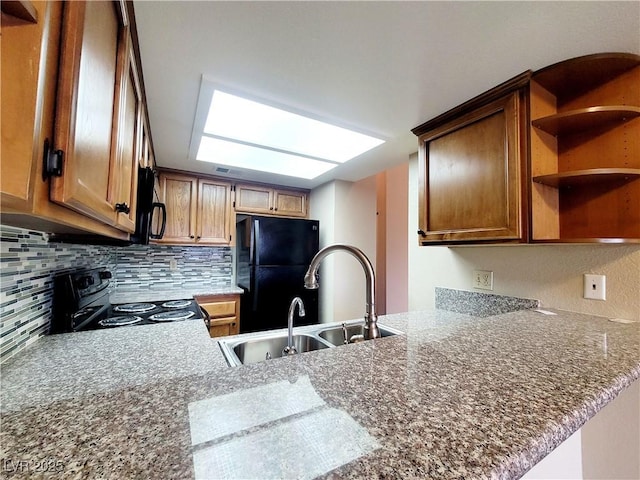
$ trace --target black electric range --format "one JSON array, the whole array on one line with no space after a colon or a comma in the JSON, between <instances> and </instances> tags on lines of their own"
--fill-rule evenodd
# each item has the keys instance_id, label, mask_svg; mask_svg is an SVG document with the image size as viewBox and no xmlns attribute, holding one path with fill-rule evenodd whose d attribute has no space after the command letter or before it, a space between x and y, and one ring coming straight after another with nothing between
<instances>
[{"instance_id":1,"label":"black electric range","mask_svg":"<svg viewBox=\"0 0 640 480\"><path fill-rule=\"evenodd\" d=\"M61 333L110 328L117 328L130 326L156 324L188 320L199 320L207 323L208 317L193 299L184 299L164 301L125 303L126 304L111 304L109 300L109 288L112 274L104 268L81 270L54 277L53 317L49 333Z\"/></svg>"}]
</instances>

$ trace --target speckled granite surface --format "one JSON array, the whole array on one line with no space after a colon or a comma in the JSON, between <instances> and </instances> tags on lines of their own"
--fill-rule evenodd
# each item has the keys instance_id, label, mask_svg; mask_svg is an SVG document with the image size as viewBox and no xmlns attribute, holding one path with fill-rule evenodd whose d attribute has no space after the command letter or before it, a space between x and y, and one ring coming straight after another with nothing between
<instances>
[{"instance_id":1,"label":"speckled granite surface","mask_svg":"<svg viewBox=\"0 0 640 480\"><path fill-rule=\"evenodd\" d=\"M223 286L221 287L186 288L156 289L144 289L137 291L115 292L110 295L110 303L115 304L141 302L168 301L191 298L198 295L237 294L242 294L243 290L236 286Z\"/></svg>"},{"instance_id":2,"label":"speckled granite surface","mask_svg":"<svg viewBox=\"0 0 640 480\"><path fill-rule=\"evenodd\" d=\"M478 292L436 287L435 290L435 304L436 308L483 317L487 316L516 311L538 308L540 303L538 300Z\"/></svg>"},{"instance_id":3,"label":"speckled granite surface","mask_svg":"<svg viewBox=\"0 0 640 480\"><path fill-rule=\"evenodd\" d=\"M322 477L333 478L518 478L571 434L640 375L640 324L618 324L603 318L563 312L551 317L529 310L482 318L441 310L384 316L379 320L407 334L233 368L225 367L217 343L188 330L188 322L178 323L170 338L180 337L186 343L159 342L153 332L132 351L105 337L95 340L105 365L94 378L77 366L74 375L58 373L71 367L63 359L76 356L73 338L56 346L41 342L2 367L2 458L32 467L29 472L2 472L12 479L41 475L32 468L44 459L56 460L65 478L244 478ZM197 366L164 370L166 374L144 376L135 365L149 355L171 358L195 357ZM116 370L123 380L101 389L91 387ZM58 381L40 385L48 375L61 375ZM144 350L146 342L156 344L158 352ZM107 344L112 346L114 355L108 354Z\"/></svg>"}]
</instances>

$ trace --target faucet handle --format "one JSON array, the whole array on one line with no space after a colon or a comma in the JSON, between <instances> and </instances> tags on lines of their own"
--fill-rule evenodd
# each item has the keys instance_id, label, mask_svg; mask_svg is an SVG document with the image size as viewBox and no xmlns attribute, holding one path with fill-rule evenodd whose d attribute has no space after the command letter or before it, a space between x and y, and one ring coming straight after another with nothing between
<instances>
[{"instance_id":1,"label":"faucet handle","mask_svg":"<svg viewBox=\"0 0 640 480\"><path fill-rule=\"evenodd\" d=\"M344 322L341 324L343 336L343 342L345 345L349 343L349 339L347 329L345 324Z\"/></svg>"}]
</instances>

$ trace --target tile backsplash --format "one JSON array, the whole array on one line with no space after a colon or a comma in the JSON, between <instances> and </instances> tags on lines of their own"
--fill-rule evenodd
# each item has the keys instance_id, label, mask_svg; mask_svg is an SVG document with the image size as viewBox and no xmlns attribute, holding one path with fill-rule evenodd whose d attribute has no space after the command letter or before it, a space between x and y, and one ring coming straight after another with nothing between
<instances>
[{"instance_id":1,"label":"tile backsplash","mask_svg":"<svg viewBox=\"0 0 640 480\"><path fill-rule=\"evenodd\" d=\"M51 318L54 276L80 268L93 268L105 266L112 271L114 277L113 288L118 293L142 288L203 287L214 287L232 285L232 249L228 247L131 246L123 247L48 243L47 234L1 225L0 227L0 364L47 333Z\"/></svg>"},{"instance_id":2,"label":"tile backsplash","mask_svg":"<svg viewBox=\"0 0 640 480\"><path fill-rule=\"evenodd\" d=\"M231 285L232 276L232 253L229 247L137 246L115 248L115 271L113 272L118 293L145 288L200 287L204 286L215 287Z\"/></svg>"}]
</instances>

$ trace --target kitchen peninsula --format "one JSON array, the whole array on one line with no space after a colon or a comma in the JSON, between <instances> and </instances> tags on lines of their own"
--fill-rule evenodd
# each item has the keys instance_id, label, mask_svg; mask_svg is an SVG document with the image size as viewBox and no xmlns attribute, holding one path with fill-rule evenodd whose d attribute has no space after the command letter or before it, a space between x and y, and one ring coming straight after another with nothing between
<instances>
[{"instance_id":1,"label":"kitchen peninsula","mask_svg":"<svg viewBox=\"0 0 640 480\"><path fill-rule=\"evenodd\" d=\"M381 316L379 321L406 334L233 368L226 366L217 343L198 322L136 327L141 333L133 338L121 330L85 332L46 337L2 366L2 459L8 479L41 474L34 469L47 461L66 476L134 478L138 477L175 478L309 478L331 476L346 478L519 478L640 377L640 323L615 323L605 318L560 311L549 314L526 310L483 317L439 310Z\"/></svg>"}]
</instances>

